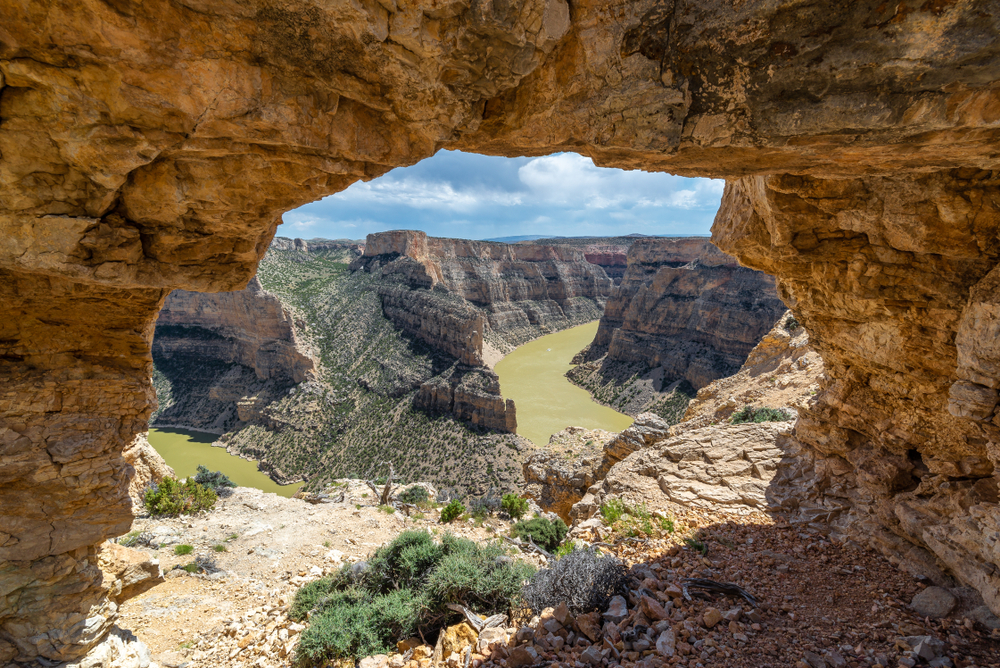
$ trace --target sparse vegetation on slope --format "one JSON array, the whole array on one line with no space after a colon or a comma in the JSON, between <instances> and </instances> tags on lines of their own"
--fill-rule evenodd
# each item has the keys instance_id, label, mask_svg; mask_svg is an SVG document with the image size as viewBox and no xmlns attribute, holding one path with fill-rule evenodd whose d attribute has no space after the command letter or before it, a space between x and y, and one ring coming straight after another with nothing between
<instances>
[{"instance_id":1,"label":"sparse vegetation on slope","mask_svg":"<svg viewBox=\"0 0 1000 668\"><path fill-rule=\"evenodd\" d=\"M259 282L294 313L296 336L316 357L316 379L295 385L258 379L253 370L237 364L207 363L203 360L155 357L154 382L161 405L159 416L163 423L185 423L183 415L205 416L206 423L191 426L231 432L222 437L230 451L259 461L262 470L281 483L309 480L307 489L320 489L338 477L358 477L375 463L391 458L403 482L424 480L465 493L482 494L492 487L513 488L519 483L525 440L467 424L445 414L430 414L413 408L413 396L422 382L451 369L455 360L403 335L385 318L376 288L378 279L367 271L350 272L346 263L354 256L343 248L333 247L309 252L271 249L259 266Z\"/></svg>"},{"instance_id":2,"label":"sparse vegetation on slope","mask_svg":"<svg viewBox=\"0 0 1000 668\"><path fill-rule=\"evenodd\" d=\"M298 649L298 657L310 662L367 656L390 651L398 641L420 634L432 638L441 628L460 619L460 615L447 607L449 603L462 604L479 614L510 613L520 599L521 584L534 570L523 562L502 558L508 550L496 543L483 545L446 534L438 544L424 531L407 531L380 549L365 563L353 566L347 565L338 573L306 585L296 595L289 616L298 620L309 618L309 625L303 634Z\"/></svg>"},{"instance_id":3,"label":"sparse vegetation on slope","mask_svg":"<svg viewBox=\"0 0 1000 668\"><path fill-rule=\"evenodd\" d=\"M567 378L575 384L587 390L597 402L629 415L636 416L644 412L654 413L670 424L676 424L682 420L688 405L697 393L688 381L671 382L643 365L611 361L605 356L597 360L579 364L567 373Z\"/></svg>"}]
</instances>

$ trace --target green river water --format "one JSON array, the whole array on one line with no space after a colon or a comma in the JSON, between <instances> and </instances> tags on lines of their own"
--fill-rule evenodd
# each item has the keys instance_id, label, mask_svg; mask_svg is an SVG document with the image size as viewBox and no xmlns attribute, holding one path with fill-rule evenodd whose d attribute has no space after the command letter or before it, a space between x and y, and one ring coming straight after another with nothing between
<instances>
[{"instance_id":1,"label":"green river water","mask_svg":"<svg viewBox=\"0 0 1000 668\"><path fill-rule=\"evenodd\" d=\"M174 470L179 479L195 475L197 466L202 464L212 471L221 471L239 486L251 487L277 494L284 497L290 497L300 488L302 484L279 485L257 469L256 463L229 454L224 448L212 447L211 443L219 437L215 434L172 428L150 428L148 438L153 447Z\"/></svg>"},{"instance_id":2,"label":"green river water","mask_svg":"<svg viewBox=\"0 0 1000 668\"><path fill-rule=\"evenodd\" d=\"M502 359L495 367L500 382L502 397L513 399L516 406L517 432L539 446L547 444L551 435L569 426L573 426L619 432L632 424L633 418L595 402L587 391L571 383L564 374L574 366L570 362L574 355L591 342L596 334L599 322L595 321L536 339L519 347Z\"/></svg>"}]
</instances>

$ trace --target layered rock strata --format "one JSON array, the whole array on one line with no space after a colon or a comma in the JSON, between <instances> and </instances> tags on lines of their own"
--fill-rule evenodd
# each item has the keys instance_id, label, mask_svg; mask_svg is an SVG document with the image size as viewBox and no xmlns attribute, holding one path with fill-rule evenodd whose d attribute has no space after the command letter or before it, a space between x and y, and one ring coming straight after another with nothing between
<instances>
[{"instance_id":1,"label":"layered rock strata","mask_svg":"<svg viewBox=\"0 0 1000 668\"><path fill-rule=\"evenodd\" d=\"M1000 220L1000 179L989 170L967 169L910 177L873 177L835 180L788 176L746 178L729 184L713 232L716 243L746 264L778 275L778 289L810 334L810 343L823 358L827 375L814 402L802 409L795 433L803 448L784 478L783 495L786 505L871 543L911 570L942 581L950 575L979 590L993 610L1000 609L1000 552L990 536L1000 527L996 470L1000 432L994 374L994 294Z\"/></svg>"},{"instance_id":2,"label":"layered rock strata","mask_svg":"<svg viewBox=\"0 0 1000 668\"><path fill-rule=\"evenodd\" d=\"M450 412L461 420L510 434L517 430L514 402L501 399L497 377L487 368L472 371L471 367L489 367L518 344L549 331L554 331L595 319L614 285L601 268L586 261L583 251L566 246L520 245L429 237L420 231L395 231L368 235L364 254L350 265L353 270L376 274L384 315L402 332L458 360L460 366L448 377L436 377L422 384L413 405L426 410Z\"/></svg>"},{"instance_id":3,"label":"layered rock strata","mask_svg":"<svg viewBox=\"0 0 1000 668\"><path fill-rule=\"evenodd\" d=\"M153 401L149 352L154 318L169 290L232 291L246 286L284 211L448 148L503 155L535 155L571 150L591 155L599 164L730 179L715 242L746 265L778 275L780 292L805 325L831 376L813 411L801 418L797 434L830 470L818 472L830 509L898 555L914 549L982 592L998 613L996 462L990 347L991 271L997 266L996 191L1000 17L982 2L845 3L823 6L789 2L637 2L624 5L538 0L517 4L363 3L340 5L152 1L136 3L30 1L0 5L0 184L0 419L0 561L0 627L0 659L80 656L93 639L75 626L88 609L79 596L55 596L38 574L129 528L128 469L120 453L146 425ZM59 644L13 645L16 638L59 637ZM36 573L31 581L11 579L9 572ZM74 592L90 588L76 570ZM39 602L33 610L15 609L26 599Z\"/></svg>"},{"instance_id":4,"label":"layered rock strata","mask_svg":"<svg viewBox=\"0 0 1000 668\"><path fill-rule=\"evenodd\" d=\"M253 370L258 379L300 383L310 377L315 363L297 339L291 313L278 299L264 290L255 277L244 290L207 294L178 290L171 293L159 314L153 344L153 354L168 360L175 356L243 365Z\"/></svg>"},{"instance_id":5,"label":"layered rock strata","mask_svg":"<svg viewBox=\"0 0 1000 668\"><path fill-rule=\"evenodd\" d=\"M697 390L715 379L735 374L748 354L786 308L775 292L772 276L740 266L706 239L638 239L628 251L628 269L608 303L588 357L594 359L606 354L604 367L619 365L650 368L661 367L663 378L668 384L684 378Z\"/></svg>"},{"instance_id":6,"label":"layered rock strata","mask_svg":"<svg viewBox=\"0 0 1000 668\"><path fill-rule=\"evenodd\" d=\"M527 245L428 237L419 231L396 231L369 235L363 256L351 264L354 270L378 271L388 285L380 289L386 315L403 329L468 364L481 366L491 353L484 353L484 344L505 353L540 334L593 320L601 311L614 285L602 269L586 260L582 250L566 246Z\"/></svg>"},{"instance_id":7,"label":"layered rock strata","mask_svg":"<svg viewBox=\"0 0 1000 668\"><path fill-rule=\"evenodd\" d=\"M490 370L459 365L448 374L437 376L421 385L414 399L414 406L422 410L448 413L465 422L497 431L514 434L517 428L515 404L511 399L504 400L501 395L498 376Z\"/></svg>"}]
</instances>

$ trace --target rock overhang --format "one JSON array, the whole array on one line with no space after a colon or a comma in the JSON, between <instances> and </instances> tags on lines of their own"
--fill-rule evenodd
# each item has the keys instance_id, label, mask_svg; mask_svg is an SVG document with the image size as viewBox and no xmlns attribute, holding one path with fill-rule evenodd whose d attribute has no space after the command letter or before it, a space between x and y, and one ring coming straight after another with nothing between
<instances>
[{"instance_id":1,"label":"rock overhang","mask_svg":"<svg viewBox=\"0 0 1000 668\"><path fill-rule=\"evenodd\" d=\"M982 538L998 523L996 503L981 495L968 516L948 510L949 490L923 474L921 495L865 482L926 469L938 476L974 475L987 484L1000 454L997 419L989 415L995 355L982 336L992 330L993 270L998 261L997 167L1000 160L1000 18L986 1L865 3L825 6L788 2L573 2L550 0L509 3L370 0L328 7L305 1L156 0L137 5L88 1L59 5L39 1L0 7L0 250L2 427L0 556L25 566L97 544L127 522L127 474L121 452L146 423L152 402L149 349L153 320L170 288L225 292L249 282L284 211L450 148L504 156L579 151L600 165L730 179L714 240L743 263L776 274L781 295L805 324L832 378L796 431L819 460L842 458L844 465L816 464L815 471L848 471L835 483L873 495L860 523L887 551L919 553L979 588L998 612L997 556ZM30 635L14 639L9 619L45 625L44 611L0 607L0 659L31 657ZM872 464L912 450L926 465L884 470ZM74 529L49 542L45 526Z\"/></svg>"}]
</instances>

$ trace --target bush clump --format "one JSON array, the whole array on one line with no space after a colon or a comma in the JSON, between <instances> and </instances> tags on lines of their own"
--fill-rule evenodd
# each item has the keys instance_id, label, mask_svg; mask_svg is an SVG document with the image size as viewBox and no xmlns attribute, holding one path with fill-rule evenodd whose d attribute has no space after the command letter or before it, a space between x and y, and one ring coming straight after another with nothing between
<instances>
[{"instance_id":1,"label":"bush clump","mask_svg":"<svg viewBox=\"0 0 1000 668\"><path fill-rule=\"evenodd\" d=\"M538 571L523 590L524 600L536 615L546 608L555 607L565 601L571 612L576 615L606 608L612 596L624 593L626 581L626 568L620 560L610 555L600 555L593 547L573 551L554 562L550 568Z\"/></svg>"},{"instance_id":2,"label":"bush clump","mask_svg":"<svg viewBox=\"0 0 1000 668\"><path fill-rule=\"evenodd\" d=\"M561 518L557 518L553 521L542 517L536 517L529 520L521 521L514 525L513 532L515 536L524 540L530 538L535 544L549 552L554 552L559 545L564 539L569 529Z\"/></svg>"},{"instance_id":3,"label":"bush clump","mask_svg":"<svg viewBox=\"0 0 1000 668\"><path fill-rule=\"evenodd\" d=\"M482 615L509 613L519 604L521 586L533 571L529 565L504 558L506 549L498 544L479 545L470 540L445 535L438 545L425 531L403 532L391 543L377 550L366 564L345 565L338 573L308 584L298 591L288 614L296 622L309 617L309 625L302 635L298 651L300 660L313 663L388 653L397 641L420 634L430 637L441 628L459 621L460 615L447 608L447 603L459 603Z\"/></svg>"},{"instance_id":4,"label":"bush clump","mask_svg":"<svg viewBox=\"0 0 1000 668\"><path fill-rule=\"evenodd\" d=\"M412 485L397 495L397 500L404 504L417 505L429 501L429 493L425 487L418 485Z\"/></svg>"},{"instance_id":5,"label":"bush clump","mask_svg":"<svg viewBox=\"0 0 1000 668\"><path fill-rule=\"evenodd\" d=\"M199 484L192 479L188 479L182 483L175 478L166 477L158 484L153 486L146 490L144 501L146 508L151 515L174 516L181 514L188 514L211 509L217 500L217 494L211 489Z\"/></svg>"},{"instance_id":6,"label":"bush clump","mask_svg":"<svg viewBox=\"0 0 1000 668\"><path fill-rule=\"evenodd\" d=\"M441 510L440 517L440 521L443 523L450 523L462 515L466 509L464 505L457 499L453 499Z\"/></svg>"},{"instance_id":7,"label":"bush clump","mask_svg":"<svg viewBox=\"0 0 1000 668\"><path fill-rule=\"evenodd\" d=\"M746 405L731 415L730 422L733 424L774 422L781 421L787 421L794 418L789 413L781 409L769 408L768 407L756 408L751 405Z\"/></svg>"},{"instance_id":8,"label":"bush clump","mask_svg":"<svg viewBox=\"0 0 1000 668\"><path fill-rule=\"evenodd\" d=\"M502 509L514 520L519 520L524 516L528 509L528 501L513 493L504 494L501 504Z\"/></svg>"},{"instance_id":9,"label":"bush clump","mask_svg":"<svg viewBox=\"0 0 1000 668\"><path fill-rule=\"evenodd\" d=\"M600 508L600 512L605 521L610 525L616 522L627 513L627 509L623 501L617 498L613 498L601 504Z\"/></svg>"},{"instance_id":10,"label":"bush clump","mask_svg":"<svg viewBox=\"0 0 1000 668\"><path fill-rule=\"evenodd\" d=\"M195 482L214 491L217 495L222 496L228 495L230 489L237 487L236 483L232 481L229 477L220 471L210 472L207 467L199 464L194 480Z\"/></svg>"}]
</instances>

